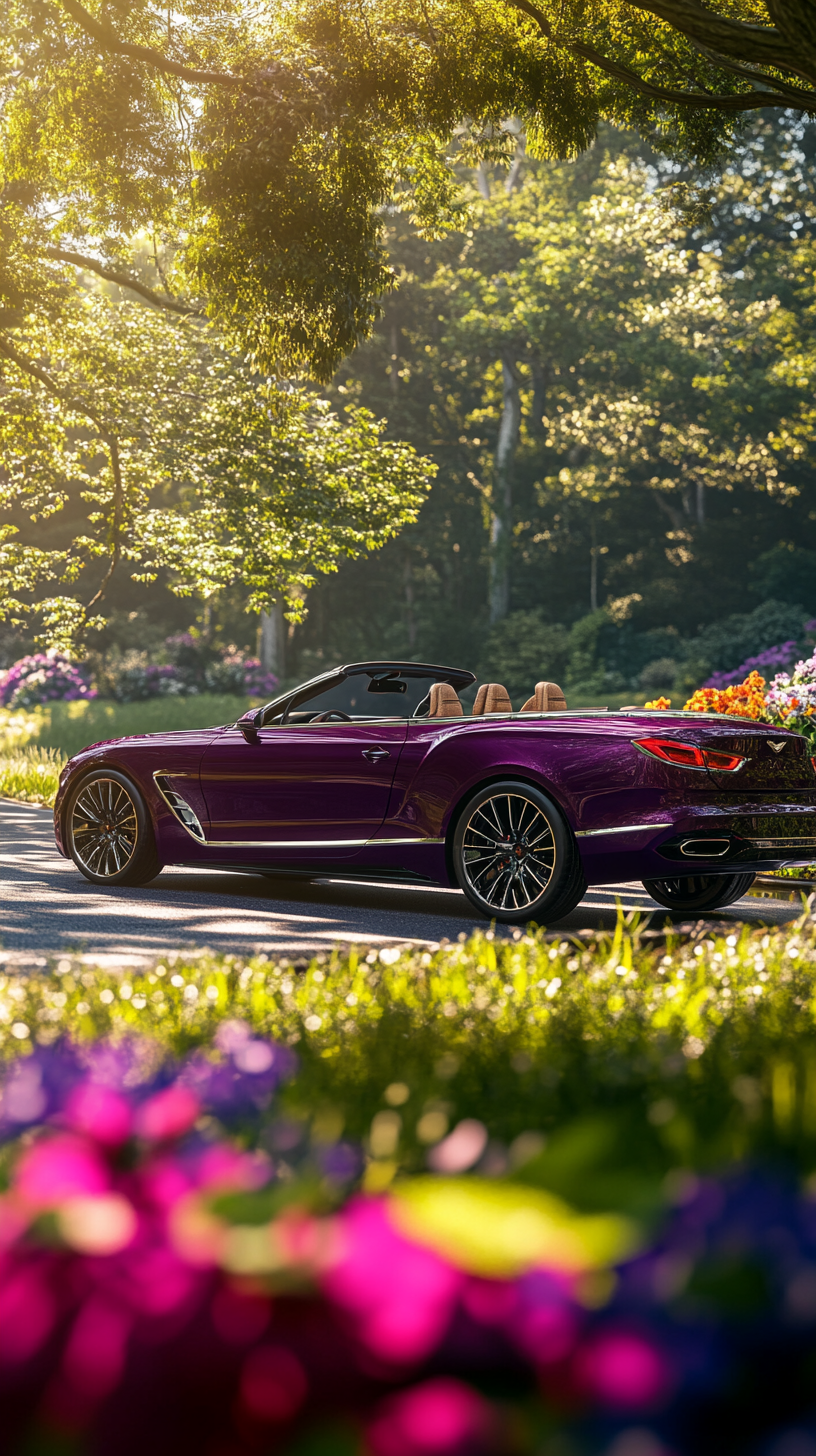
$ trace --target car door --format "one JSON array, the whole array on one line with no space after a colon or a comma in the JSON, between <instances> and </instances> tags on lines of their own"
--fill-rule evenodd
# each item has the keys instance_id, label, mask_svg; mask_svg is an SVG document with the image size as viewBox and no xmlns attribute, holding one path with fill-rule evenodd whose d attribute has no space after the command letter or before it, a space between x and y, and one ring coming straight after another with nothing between
<instances>
[{"instance_id":1,"label":"car door","mask_svg":"<svg viewBox=\"0 0 816 1456\"><path fill-rule=\"evenodd\" d=\"M273 724L259 729L254 741L247 741L238 728L226 728L210 745L201 762L201 785L210 820L208 842L230 849L264 848L264 859L345 857L357 853L385 820L393 778L408 728L404 718L361 723L340 721Z\"/></svg>"}]
</instances>

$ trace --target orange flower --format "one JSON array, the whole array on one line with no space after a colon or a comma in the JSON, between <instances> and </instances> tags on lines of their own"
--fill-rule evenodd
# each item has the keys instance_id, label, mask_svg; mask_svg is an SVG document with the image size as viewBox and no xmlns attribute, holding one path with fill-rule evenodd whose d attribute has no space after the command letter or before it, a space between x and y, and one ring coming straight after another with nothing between
<instances>
[{"instance_id":1,"label":"orange flower","mask_svg":"<svg viewBox=\"0 0 816 1456\"><path fill-rule=\"evenodd\" d=\"M696 691L685 705L684 711L712 712L749 718L755 720L761 719L765 706L765 681L756 671L752 671L742 684L737 684L723 690L712 688L703 688Z\"/></svg>"},{"instance_id":2,"label":"orange flower","mask_svg":"<svg viewBox=\"0 0 816 1456\"><path fill-rule=\"evenodd\" d=\"M661 710L665 710L671 707L671 699L662 696L657 699L649 702L644 705L645 709Z\"/></svg>"}]
</instances>

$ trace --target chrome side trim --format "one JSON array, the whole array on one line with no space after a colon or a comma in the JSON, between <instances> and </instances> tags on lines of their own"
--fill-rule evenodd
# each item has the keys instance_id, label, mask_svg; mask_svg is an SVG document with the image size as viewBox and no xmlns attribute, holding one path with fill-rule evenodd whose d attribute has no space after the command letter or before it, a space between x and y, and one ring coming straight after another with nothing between
<instances>
[{"instance_id":1,"label":"chrome side trim","mask_svg":"<svg viewBox=\"0 0 816 1456\"><path fill-rule=\"evenodd\" d=\"M644 824L617 826L613 828L607 828L588 831L576 831L576 837L587 837L650 830L655 830L673 827L673 821L655 822Z\"/></svg>"},{"instance_id":2,"label":"chrome side trim","mask_svg":"<svg viewBox=\"0 0 816 1456\"><path fill-rule=\"evenodd\" d=\"M206 841L208 846L219 849L226 848L320 849L355 847L369 847L416 844L442 844L445 840L420 837L409 838L379 839L327 839L311 841L300 840L294 841Z\"/></svg>"}]
</instances>

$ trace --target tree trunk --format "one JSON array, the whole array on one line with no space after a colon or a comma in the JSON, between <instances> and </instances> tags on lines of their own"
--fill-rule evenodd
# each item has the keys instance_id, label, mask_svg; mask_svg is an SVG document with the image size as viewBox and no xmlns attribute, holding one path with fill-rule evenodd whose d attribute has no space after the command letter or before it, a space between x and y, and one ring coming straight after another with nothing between
<instances>
[{"instance_id":1,"label":"tree trunk","mask_svg":"<svg viewBox=\"0 0 816 1456\"><path fill-rule=\"evenodd\" d=\"M489 609L491 626L502 619L508 614L510 593L510 559L513 523L513 480L515 456L519 441L521 420L521 405L517 372L505 358L502 362L503 404L495 458L494 482L491 498Z\"/></svg>"},{"instance_id":2,"label":"tree trunk","mask_svg":"<svg viewBox=\"0 0 816 1456\"><path fill-rule=\"evenodd\" d=\"M391 352L389 373L391 392L396 397L399 387L399 359L398 355L400 332L396 322L392 322L390 328L390 340Z\"/></svg>"},{"instance_id":3,"label":"tree trunk","mask_svg":"<svg viewBox=\"0 0 816 1456\"><path fill-rule=\"evenodd\" d=\"M406 615L406 623L409 653L414 653L416 642L416 625L414 611L414 598L412 565L411 558L407 557L405 562L404 575L404 580Z\"/></svg>"},{"instance_id":4,"label":"tree trunk","mask_svg":"<svg viewBox=\"0 0 816 1456\"><path fill-rule=\"evenodd\" d=\"M277 601L270 612L263 611L260 615L259 648L259 655L261 666L264 672L273 673L281 680L285 674L285 659L286 625L283 613L283 602Z\"/></svg>"},{"instance_id":5,"label":"tree trunk","mask_svg":"<svg viewBox=\"0 0 816 1456\"><path fill-rule=\"evenodd\" d=\"M509 196L521 183L522 168L526 152L526 136L522 133L517 140L514 159L510 167L505 184L505 189Z\"/></svg>"},{"instance_id":6,"label":"tree trunk","mask_svg":"<svg viewBox=\"0 0 816 1456\"><path fill-rule=\"evenodd\" d=\"M597 570L598 556L596 523L593 517L591 524L590 583L590 610L594 613L598 608L598 574Z\"/></svg>"},{"instance_id":7,"label":"tree trunk","mask_svg":"<svg viewBox=\"0 0 816 1456\"><path fill-rule=\"evenodd\" d=\"M697 524L703 529L706 523L705 512L705 485L702 480L698 480L696 487L696 508Z\"/></svg>"},{"instance_id":8,"label":"tree trunk","mask_svg":"<svg viewBox=\"0 0 816 1456\"><path fill-rule=\"evenodd\" d=\"M490 200L490 178L486 166L481 161L476 169L476 183L480 194L484 200Z\"/></svg>"}]
</instances>

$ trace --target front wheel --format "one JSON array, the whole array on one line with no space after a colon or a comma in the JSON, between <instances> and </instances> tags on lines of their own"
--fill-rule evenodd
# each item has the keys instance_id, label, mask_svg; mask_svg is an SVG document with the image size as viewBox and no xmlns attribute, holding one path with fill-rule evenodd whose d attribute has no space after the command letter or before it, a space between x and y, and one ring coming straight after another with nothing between
<instances>
[{"instance_id":1,"label":"front wheel","mask_svg":"<svg viewBox=\"0 0 816 1456\"><path fill-rule=\"evenodd\" d=\"M664 879L646 880L642 882L647 893L660 904L672 910L694 912L705 912L728 906L745 895L755 879L755 873L745 873L738 875L698 875Z\"/></svg>"},{"instance_id":2,"label":"front wheel","mask_svg":"<svg viewBox=\"0 0 816 1456\"><path fill-rule=\"evenodd\" d=\"M127 777L115 770L100 770L84 778L69 797L66 812L67 848L72 859L85 878L97 885L140 885L154 878L161 868L150 817L141 794Z\"/></svg>"},{"instance_id":3,"label":"front wheel","mask_svg":"<svg viewBox=\"0 0 816 1456\"><path fill-rule=\"evenodd\" d=\"M511 780L490 785L473 796L460 814L453 839L453 862L457 881L471 903L485 916L500 922L552 922L565 916L581 901L587 887L575 841L558 809L544 794L530 785Z\"/></svg>"}]
</instances>

